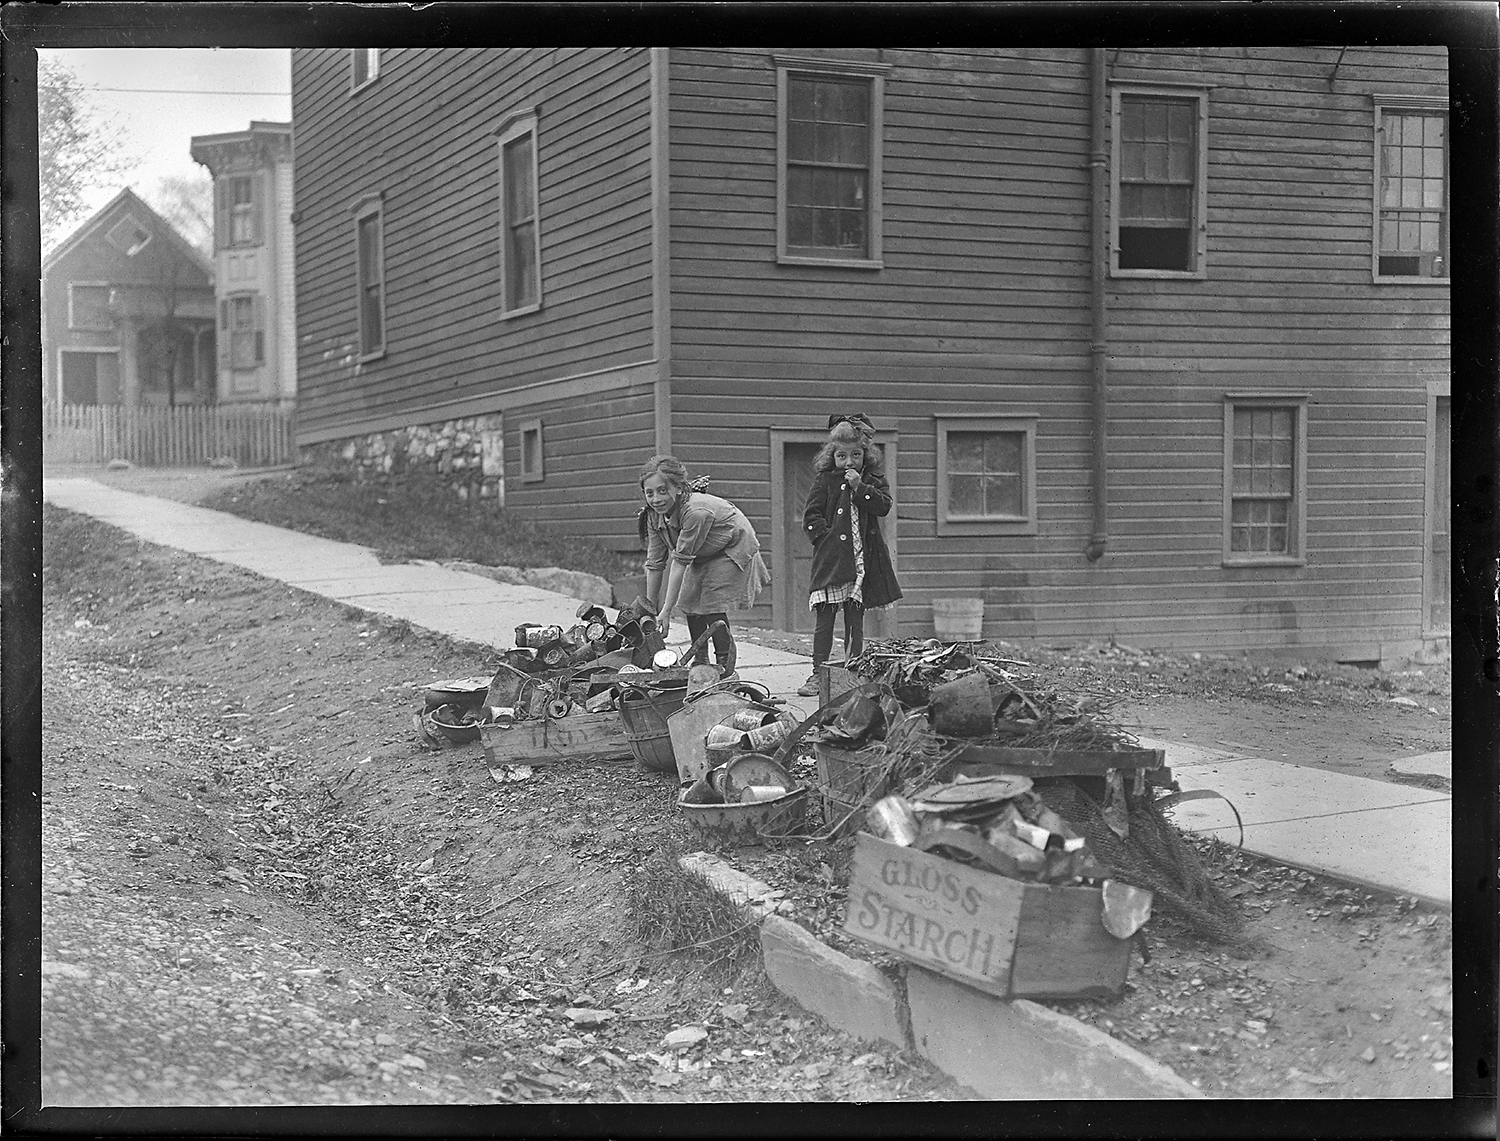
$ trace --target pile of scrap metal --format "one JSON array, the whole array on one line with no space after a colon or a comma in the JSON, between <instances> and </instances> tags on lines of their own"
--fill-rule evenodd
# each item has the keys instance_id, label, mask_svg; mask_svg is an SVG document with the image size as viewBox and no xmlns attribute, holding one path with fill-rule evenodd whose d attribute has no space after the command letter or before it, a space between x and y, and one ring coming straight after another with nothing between
<instances>
[{"instance_id":1,"label":"pile of scrap metal","mask_svg":"<svg viewBox=\"0 0 1500 1141\"><path fill-rule=\"evenodd\" d=\"M647 674L677 666L677 656L666 650L653 605L643 597L620 609L612 622L603 608L586 602L577 609L577 622L569 628L526 622L516 628L515 646L504 651L495 673L433 683L425 687L423 709L413 720L419 739L426 745L437 748L479 740L481 726L531 719L559 719L580 710L599 714L618 708L621 680L631 674Z\"/></svg>"}]
</instances>

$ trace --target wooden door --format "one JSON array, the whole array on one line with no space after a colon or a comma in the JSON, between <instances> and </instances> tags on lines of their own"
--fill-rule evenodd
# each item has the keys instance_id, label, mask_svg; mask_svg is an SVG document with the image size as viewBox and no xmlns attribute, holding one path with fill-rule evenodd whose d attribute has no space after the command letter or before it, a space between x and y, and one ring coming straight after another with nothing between
<instances>
[{"instance_id":1,"label":"wooden door","mask_svg":"<svg viewBox=\"0 0 1500 1141\"><path fill-rule=\"evenodd\" d=\"M1433 430L1430 442L1429 469L1431 474L1428 507L1427 545L1424 579L1424 634L1446 633L1451 630L1451 604L1450 525L1451 501L1450 444L1451 409L1449 396L1435 396L1433 411Z\"/></svg>"},{"instance_id":2,"label":"wooden door","mask_svg":"<svg viewBox=\"0 0 1500 1141\"><path fill-rule=\"evenodd\" d=\"M787 538L787 619L784 629L800 632L811 632L814 627L813 615L807 604L810 587L813 547L803 528L803 511L813 476L812 464L821 444L789 441L784 445L781 474L785 517L781 531Z\"/></svg>"},{"instance_id":3,"label":"wooden door","mask_svg":"<svg viewBox=\"0 0 1500 1141\"><path fill-rule=\"evenodd\" d=\"M810 588L813 548L803 529L803 509L813 477L812 463L827 434L825 429L777 428L771 432L772 528L770 561L773 575L773 619L779 629L797 632L811 632L815 621L807 603ZM895 433L879 432L875 442L883 449L886 475L894 503L899 503L897 437ZM868 638L887 638L895 636L897 623L894 609L867 615L865 629ZM892 562L899 578L900 568L896 513L894 505L890 515L882 521L882 530Z\"/></svg>"}]
</instances>

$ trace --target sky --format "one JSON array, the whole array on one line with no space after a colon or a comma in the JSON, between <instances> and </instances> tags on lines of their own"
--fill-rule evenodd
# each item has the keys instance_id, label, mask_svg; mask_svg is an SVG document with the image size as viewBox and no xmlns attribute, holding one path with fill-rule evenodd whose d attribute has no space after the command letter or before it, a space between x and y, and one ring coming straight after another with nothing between
<instances>
[{"instance_id":1,"label":"sky","mask_svg":"<svg viewBox=\"0 0 1500 1141\"><path fill-rule=\"evenodd\" d=\"M69 68L88 91L89 102L98 117L118 133L127 162L135 163L122 182L99 188L90 195L86 216L109 201L126 184L148 201L160 177L203 172L188 152L192 136L245 130L251 120L291 121L290 49L141 48L84 48L80 49L39 49L39 55L57 60Z\"/></svg>"}]
</instances>

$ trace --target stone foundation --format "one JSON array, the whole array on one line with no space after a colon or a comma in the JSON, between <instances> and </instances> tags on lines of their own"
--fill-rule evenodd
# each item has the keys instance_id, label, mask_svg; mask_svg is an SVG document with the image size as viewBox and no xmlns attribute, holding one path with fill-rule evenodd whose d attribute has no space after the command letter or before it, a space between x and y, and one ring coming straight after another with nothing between
<instances>
[{"instance_id":1,"label":"stone foundation","mask_svg":"<svg viewBox=\"0 0 1500 1141\"><path fill-rule=\"evenodd\" d=\"M347 472L361 480L407 475L432 476L451 486L459 497L492 500L499 506L504 505L503 416L499 413L416 425L303 447L302 460L316 467Z\"/></svg>"}]
</instances>

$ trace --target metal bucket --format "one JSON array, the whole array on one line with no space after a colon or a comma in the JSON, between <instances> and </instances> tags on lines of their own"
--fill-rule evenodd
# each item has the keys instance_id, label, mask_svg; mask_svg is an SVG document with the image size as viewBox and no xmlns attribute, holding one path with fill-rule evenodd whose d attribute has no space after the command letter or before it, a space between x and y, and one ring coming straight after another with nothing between
<instances>
[{"instance_id":1,"label":"metal bucket","mask_svg":"<svg viewBox=\"0 0 1500 1141\"><path fill-rule=\"evenodd\" d=\"M695 781L724 758L711 759L705 741L709 729L737 712L749 710L774 714L774 709L749 700L733 692L721 691L708 693L685 703L667 719L679 780L687 782Z\"/></svg>"},{"instance_id":2,"label":"metal bucket","mask_svg":"<svg viewBox=\"0 0 1500 1141\"><path fill-rule=\"evenodd\" d=\"M702 841L723 846L761 845L768 841L798 834L803 831L808 791L805 787L795 789L776 799L739 804L694 804L683 801L682 796L692 784L685 783L680 791L678 805L690 827Z\"/></svg>"}]
</instances>

